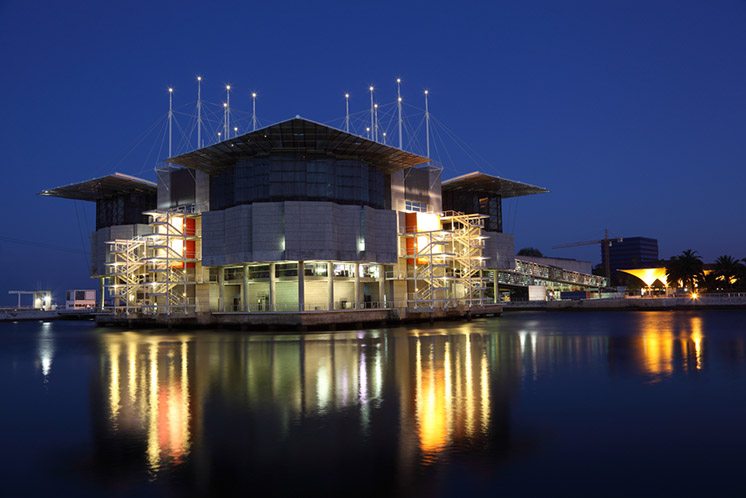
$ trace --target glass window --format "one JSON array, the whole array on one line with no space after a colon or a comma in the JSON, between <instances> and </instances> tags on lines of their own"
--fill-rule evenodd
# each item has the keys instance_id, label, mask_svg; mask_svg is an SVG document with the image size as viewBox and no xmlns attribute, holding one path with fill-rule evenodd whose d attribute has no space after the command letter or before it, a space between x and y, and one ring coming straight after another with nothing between
<instances>
[{"instance_id":1,"label":"glass window","mask_svg":"<svg viewBox=\"0 0 746 498\"><path fill-rule=\"evenodd\" d=\"M276 277L280 278L285 277L298 277L298 263L284 263L282 264L276 264L275 269L275 273Z\"/></svg>"},{"instance_id":2,"label":"glass window","mask_svg":"<svg viewBox=\"0 0 746 498\"><path fill-rule=\"evenodd\" d=\"M427 212L427 204L419 201L405 200L405 211L420 212Z\"/></svg>"},{"instance_id":3,"label":"glass window","mask_svg":"<svg viewBox=\"0 0 746 498\"><path fill-rule=\"evenodd\" d=\"M221 269L216 267L212 267L210 268L209 269L209 282L218 282L219 270Z\"/></svg>"},{"instance_id":4,"label":"glass window","mask_svg":"<svg viewBox=\"0 0 746 498\"><path fill-rule=\"evenodd\" d=\"M235 267L231 268L226 268L224 271L224 281L242 281L243 279L244 271L243 267Z\"/></svg>"},{"instance_id":5,"label":"glass window","mask_svg":"<svg viewBox=\"0 0 746 498\"><path fill-rule=\"evenodd\" d=\"M268 265L260 265L256 266L249 266L249 279L269 279L270 275L269 271L271 267Z\"/></svg>"},{"instance_id":6,"label":"glass window","mask_svg":"<svg viewBox=\"0 0 746 498\"><path fill-rule=\"evenodd\" d=\"M307 276L326 277L328 274L327 268L327 264L319 262L319 263L314 262L312 263L304 263L304 275Z\"/></svg>"},{"instance_id":7,"label":"glass window","mask_svg":"<svg viewBox=\"0 0 746 498\"><path fill-rule=\"evenodd\" d=\"M334 264L334 276L342 278L353 277L355 276L355 264L347 264L341 263L343 264Z\"/></svg>"}]
</instances>

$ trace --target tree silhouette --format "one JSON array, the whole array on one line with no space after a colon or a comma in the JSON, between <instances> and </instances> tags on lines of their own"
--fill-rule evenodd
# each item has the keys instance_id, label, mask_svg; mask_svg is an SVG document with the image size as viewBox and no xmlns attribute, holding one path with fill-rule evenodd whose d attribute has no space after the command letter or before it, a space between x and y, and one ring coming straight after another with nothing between
<instances>
[{"instance_id":1,"label":"tree silhouette","mask_svg":"<svg viewBox=\"0 0 746 498\"><path fill-rule=\"evenodd\" d=\"M692 290L699 284L704 282L704 278L703 263L697 252L690 249L687 249L677 256L672 257L666 266L666 273L669 285L676 287L680 286Z\"/></svg>"}]
</instances>

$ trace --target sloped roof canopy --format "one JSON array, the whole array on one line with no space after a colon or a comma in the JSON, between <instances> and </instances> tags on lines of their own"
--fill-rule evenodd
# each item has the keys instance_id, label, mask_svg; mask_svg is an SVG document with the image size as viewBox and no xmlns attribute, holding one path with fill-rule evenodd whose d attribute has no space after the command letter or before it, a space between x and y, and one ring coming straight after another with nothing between
<instances>
[{"instance_id":1,"label":"sloped roof canopy","mask_svg":"<svg viewBox=\"0 0 746 498\"><path fill-rule=\"evenodd\" d=\"M169 163L206 172L212 174L231 166L240 158L286 152L327 153L343 158L357 158L365 161L388 173L422 164L430 161L425 157L421 156L357 136L335 128L299 117L296 117L225 141L168 159Z\"/></svg>"},{"instance_id":2,"label":"sloped roof canopy","mask_svg":"<svg viewBox=\"0 0 746 498\"><path fill-rule=\"evenodd\" d=\"M121 173L113 173L113 174L102 177L41 191L39 195L71 199L89 201L95 201L115 197L119 195L131 193L151 193L155 195L157 190L157 186L154 182Z\"/></svg>"},{"instance_id":3,"label":"sloped roof canopy","mask_svg":"<svg viewBox=\"0 0 746 498\"><path fill-rule=\"evenodd\" d=\"M656 267L652 268L626 269L619 269L618 271L632 275L643 281L646 286L650 287L657 281L658 281L665 286L669 286L668 279L665 267Z\"/></svg>"},{"instance_id":4,"label":"sloped roof canopy","mask_svg":"<svg viewBox=\"0 0 746 498\"><path fill-rule=\"evenodd\" d=\"M521 182L510 180L476 171L443 181L442 188L443 192L459 191L470 192L487 192L499 195L503 198L515 197L548 192L545 188Z\"/></svg>"}]
</instances>

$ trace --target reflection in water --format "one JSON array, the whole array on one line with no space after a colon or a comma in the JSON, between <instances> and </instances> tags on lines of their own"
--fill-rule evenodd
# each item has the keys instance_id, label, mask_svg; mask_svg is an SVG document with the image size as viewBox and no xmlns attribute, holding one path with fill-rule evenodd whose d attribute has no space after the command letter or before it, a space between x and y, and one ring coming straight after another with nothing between
<instances>
[{"instance_id":1,"label":"reflection in water","mask_svg":"<svg viewBox=\"0 0 746 498\"><path fill-rule=\"evenodd\" d=\"M455 439L469 439L487 431L490 417L490 395L488 363L484 337L475 333L477 340L472 340L472 334L468 332L462 334L425 337L416 336L415 366L415 391L416 417L420 447L425 461L430 462Z\"/></svg>"},{"instance_id":2,"label":"reflection in water","mask_svg":"<svg viewBox=\"0 0 746 498\"><path fill-rule=\"evenodd\" d=\"M640 369L655 381L671 376L678 369L684 372L703 370L703 345L704 337L701 317L658 313L647 313L641 315L641 345L637 350Z\"/></svg>"},{"instance_id":3,"label":"reflection in water","mask_svg":"<svg viewBox=\"0 0 746 498\"><path fill-rule=\"evenodd\" d=\"M190 408L189 366L188 343L183 340L172 340L164 341L133 333L107 334L103 336L104 352L102 367L107 379L107 391L109 428L114 433L120 433L136 438L144 433L146 444L146 460L151 471L157 472L164 463L179 464L189 452L191 415Z\"/></svg>"},{"instance_id":4,"label":"reflection in water","mask_svg":"<svg viewBox=\"0 0 746 498\"><path fill-rule=\"evenodd\" d=\"M54 343L51 331L52 323L50 322L43 322L42 324L38 342L38 360L40 369L45 381L46 382L51 370L54 353Z\"/></svg>"},{"instance_id":5,"label":"reflection in water","mask_svg":"<svg viewBox=\"0 0 746 498\"><path fill-rule=\"evenodd\" d=\"M534 383L559 371L590 375L588 368L627 369L659 382L678 371L702 371L705 367L703 323L700 317L649 313L639 315L636 332L619 335L544 332L537 323L528 322L516 332L486 331L472 324L446 328L325 334L276 335L206 332L184 335L160 335L129 332L101 334L100 397L94 399L94 414L103 410L97 441L104 453L122 454L121 447L139 449L127 457L142 463L154 480L177 468L184 472L183 483L202 494L219 493L227 482L242 486L271 483L286 492L303 493L303 485L334 486L327 477L330 470L360 482L375 482L369 493L391 494L432 470L461 454L492 461L516 447L531 446L511 433L511 408L521 384ZM379 477L396 474L396 482Z\"/></svg>"}]
</instances>

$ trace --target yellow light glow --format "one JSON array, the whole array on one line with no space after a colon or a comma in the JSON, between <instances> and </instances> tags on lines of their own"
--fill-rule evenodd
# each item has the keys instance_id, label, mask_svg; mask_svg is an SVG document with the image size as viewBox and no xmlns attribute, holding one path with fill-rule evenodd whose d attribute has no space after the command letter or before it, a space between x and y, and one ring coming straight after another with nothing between
<instances>
[{"instance_id":1,"label":"yellow light glow","mask_svg":"<svg viewBox=\"0 0 746 498\"><path fill-rule=\"evenodd\" d=\"M647 287L651 287L655 282L656 280L661 282L664 286L668 287L669 286L666 274L666 268L660 267L658 268L648 268L632 269L618 270L620 271L635 276L644 282Z\"/></svg>"},{"instance_id":2,"label":"yellow light glow","mask_svg":"<svg viewBox=\"0 0 746 498\"><path fill-rule=\"evenodd\" d=\"M441 226L440 215L435 213L423 213L419 212L416 214L417 220L417 227L418 231L423 232L440 230Z\"/></svg>"}]
</instances>

